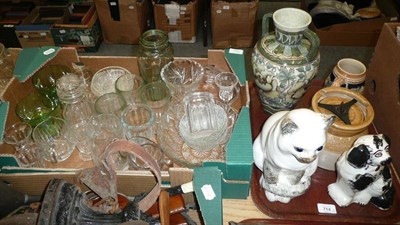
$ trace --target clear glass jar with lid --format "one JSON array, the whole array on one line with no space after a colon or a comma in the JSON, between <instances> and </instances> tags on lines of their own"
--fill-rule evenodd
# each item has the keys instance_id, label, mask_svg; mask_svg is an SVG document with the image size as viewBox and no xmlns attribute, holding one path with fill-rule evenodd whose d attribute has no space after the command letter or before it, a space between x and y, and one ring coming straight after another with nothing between
<instances>
[{"instance_id":1,"label":"clear glass jar with lid","mask_svg":"<svg viewBox=\"0 0 400 225\"><path fill-rule=\"evenodd\" d=\"M60 78L57 82L56 88L59 99L63 104L63 116L65 120L69 123L75 123L81 120L85 119L89 119L93 114L93 108L91 103L88 98L87 89L83 77L72 73L67 73Z\"/></svg>"},{"instance_id":2,"label":"clear glass jar with lid","mask_svg":"<svg viewBox=\"0 0 400 225\"><path fill-rule=\"evenodd\" d=\"M140 74L146 84L155 81L161 80L160 74L161 70L165 64L173 60L173 48L168 38L168 34L161 30L154 29L144 32L141 36L139 42L139 47L137 55Z\"/></svg>"}]
</instances>

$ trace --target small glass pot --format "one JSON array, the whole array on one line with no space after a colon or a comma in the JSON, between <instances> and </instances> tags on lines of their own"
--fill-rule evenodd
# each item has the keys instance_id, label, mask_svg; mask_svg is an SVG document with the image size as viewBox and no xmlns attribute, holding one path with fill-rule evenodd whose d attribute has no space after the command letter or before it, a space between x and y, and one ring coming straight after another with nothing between
<instances>
[{"instance_id":1,"label":"small glass pot","mask_svg":"<svg viewBox=\"0 0 400 225\"><path fill-rule=\"evenodd\" d=\"M145 83L156 81L161 79L160 74L161 70L165 64L173 60L173 48L170 42L169 42L167 33L163 31L154 29L144 32L141 36L139 42L139 47L137 55L138 59L138 63L140 74L143 79Z\"/></svg>"},{"instance_id":2,"label":"small glass pot","mask_svg":"<svg viewBox=\"0 0 400 225\"><path fill-rule=\"evenodd\" d=\"M95 104L94 102L94 107L97 114L114 114L119 117L121 116L121 112L125 109L127 105L125 100L122 95L121 95L117 93L107 93L103 95L102 95L96 99Z\"/></svg>"},{"instance_id":3,"label":"small glass pot","mask_svg":"<svg viewBox=\"0 0 400 225\"><path fill-rule=\"evenodd\" d=\"M134 74L125 74L121 76L116 80L115 85L116 92L123 96L128 106L129 105L140 102L139 101L138 96L137 97L138 90L143 84L143 79L140 77Z\"/></svg>"}]
</instances>

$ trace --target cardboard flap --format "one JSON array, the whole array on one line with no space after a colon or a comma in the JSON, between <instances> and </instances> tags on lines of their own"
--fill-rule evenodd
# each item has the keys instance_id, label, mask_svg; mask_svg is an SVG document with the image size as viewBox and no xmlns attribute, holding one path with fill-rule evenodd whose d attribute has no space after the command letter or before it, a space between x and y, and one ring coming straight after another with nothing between
<instances>
[{"instance_id":1,"label":"cardboard flap","mask_svg":"<svg viewBox=\"0 0 400 225\"><path fill-rule=\"evenodd\" d=\"M4 143L3 142L3 138L5 126L7 118L8 111L9 107L9 102L3 102L1 99L0 101L0 144Z\"/></svg>"},{"instance_id":2,"label":"cardboard flap","mask_svg":"<svg viewBox=\"0 0 400 225\"><path fill-rule=\"evenodd\" d=\"M20 166L15 156L10 154L1 154L0 157L0 172L2 173L6 172L2 169L9 167L18 168L19 170Z\"/></svg>"},{"instance_id":3,"label":"cardboard flap","mask_svg":"<svg viewBox=\"0 0 400 225\"><path fill-rule=\"evenodd\" d=\"M369 20L356 21L349 23L335 24L334 26L330 26L323 28L319 28L320 30L329 31L353 32L363 32L370 33L371 31L380 32L382 27L382 24L386 22L390 22L393 18L385 17L380 17L382 18L378 18Z\"/></svg>"},{"instance_id":4,"label":"cardboard flap","mask_svg":"<svg viewBox=\"0 0 400 225\"><path fill-rule=\"evenodd\" d=\"M372 58L367 71L367 75L365 83L365 88L364 95L371 103L374 109L375 115L373 122L378 132L385 134L391 139L391 146L389 150L394 165L398 173L400 173L400 153L399 149L400 145L400 131L399 127L400 121L400 106L399 101L400 91L399 87L400 73L400 43L397 39L396 34L396 29L400 24L400 23L386 23L383 27Z\"/></svg>"},{"instance_id":5,"label":"cardboard flap","mask_svg":"<svg viewBox=\"0 0 400 225\"><path fill-rule=\"evenodd\" d=\"M248 86L246 69L245 64L246 66L244 52L242 49L238 49L228 48L230 49L226 49L224 53L226 61L227 61L229 66L239 79L240 83L243 87L241 92L242 94L242 98L243 106L249 107L250 99L249 89Z\"/></svg>"},{"instance_id":6,"label":"cardboard flap","mask_svg":"<svg viewBox=\"0 0 400 225\"><path fill-rule=\"evenodd\" d=\"M55 46L42 46L44 47L39 47L25 48L19 53L14 70L14 75L19 81L24 82L36 72L41 68L49 61L56 56L60 48Z\"/></svg>"},{"instance_id":7,"label":"cardboard flap","mask_svg":"<svg viewBox=\"0 0 400 225\"><path fill-rule=\"evenodd\" d=\"M222 187L221 178L221 171L216 167L198 167L194 169L194 188L196 195L204 221L206 225L222 225L222 204L221 185Z\"/></svg>"}]
</instances>

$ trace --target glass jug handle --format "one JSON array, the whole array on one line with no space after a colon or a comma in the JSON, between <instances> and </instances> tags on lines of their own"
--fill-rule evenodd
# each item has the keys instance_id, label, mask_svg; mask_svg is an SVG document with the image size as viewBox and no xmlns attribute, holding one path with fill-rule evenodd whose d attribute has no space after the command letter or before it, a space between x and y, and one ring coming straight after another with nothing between
<instances>
[{"instance_id":1,"label":"glass jug handle","mask_svg":"<svg viewBox=\"0 0 400 225\"><path fill-rule=\"evenodd\" d=\"M263 18L262 19L262 36L265 36L263 35L268 34L269 30L269 18L272 18L273 14L272 12L270 13L268 13L264 14Z\"/></svg>"},{"instance_id":2,"label":"glass jug handle","mask_svg":"<svg viewBox=\"0 0 400 225\"><path fill-rule=\"evenodd\" d=\"M310 48L310 49L306 57L308 62L315 58L316 55L318 51L320 45L320 41L317 35L312 31L308 29L305 29L303 33L304 37L309 40L311 45Z\"/></svg>"}]
</instances>

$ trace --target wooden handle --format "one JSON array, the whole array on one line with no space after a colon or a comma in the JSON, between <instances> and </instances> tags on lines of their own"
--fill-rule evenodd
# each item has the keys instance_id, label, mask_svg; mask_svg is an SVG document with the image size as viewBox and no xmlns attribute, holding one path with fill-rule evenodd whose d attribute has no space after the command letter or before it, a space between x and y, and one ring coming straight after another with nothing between
<instances>
[{"instance_id":1,"label":"wooden handle","mask_svg":"<svg viewBox=\"0 0 400 225\"><path fill-rule=\"evenodd\" d=\"M159 198L159 208L161 225L170 225L170 216L169 197L169 193L165 191L161 191Z\"/></svg>"}]
</instances>

